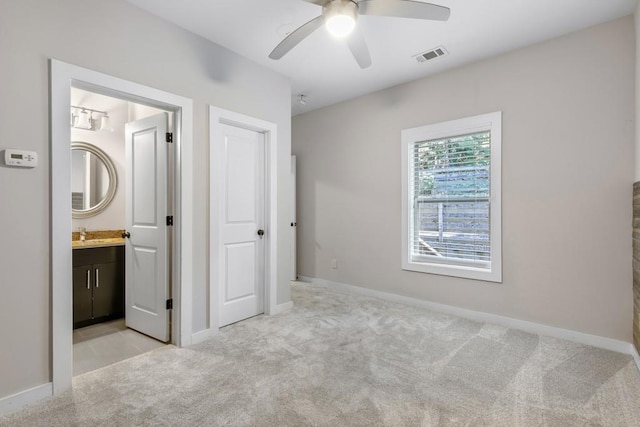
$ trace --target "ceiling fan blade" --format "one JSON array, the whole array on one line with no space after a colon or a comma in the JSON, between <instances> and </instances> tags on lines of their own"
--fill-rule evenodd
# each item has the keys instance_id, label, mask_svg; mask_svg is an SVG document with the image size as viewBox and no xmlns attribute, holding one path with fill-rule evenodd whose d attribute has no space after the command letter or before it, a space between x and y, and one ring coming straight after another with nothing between
<instances>
[{"instance_id":1,"label":"ceiling fan blade","mask_svg":"<svg viewBox=\"0 0 640 427\"><path fill-rule=\"evenodd\" d=\"M448 20L450 13L450 9L446 7L433 4L409 0L360 0L358 4L359 13L363 15L369 15L386 16L407 18L431 20L444 21Z\"/></svg>"},{"instance_id":2,"label":"ceiling fan blade","mask_svg":"<svg viewBox=\"0 0 640 427\"><path fill-rule=\"evenodd\" d=\"M270 52L269 58L276 60L280 59L298 44L320 27L323 25L323 17L319 16L304 24L291 33L281 41L271 53Z\"/></svg>"},{"instance_id":3,"label":"ceiling fan blade","mask_svg":"<svg viewBox=\"0 0 640 427\"><path fill-rule=\"evenodd\" d=\"M327 0L304 0L304 1L315 4L321 6L323 6L326 2L327 4Z\"/></svg>"},{"instance_id":4,"label":"ceiling fan blade","mask_svg":"<svg viewBox=\"0 0 640 427\"><path fill-rule=\"evenodd\" d=\"M364 37L362 32L357 27L353 32L348 38L347 42L348 46L361 69L367 68L372 64L370 53L368 48Z\"/></svg>"}]
</instances>

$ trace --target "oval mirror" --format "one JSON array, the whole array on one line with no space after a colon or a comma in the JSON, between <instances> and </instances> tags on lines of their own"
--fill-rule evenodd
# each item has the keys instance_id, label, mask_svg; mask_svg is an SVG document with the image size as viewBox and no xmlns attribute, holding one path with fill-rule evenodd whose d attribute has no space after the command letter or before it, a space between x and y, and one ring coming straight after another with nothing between
<instances>
[{"instance_id":1,"label":"oval mirror","mask_svg":"<svg viewBox=\"0 0 640 427\"><path fill-rule=\"evenodd\" d=\"M111 160L106 153L94 145L84 142L71 142L72 208L72 218L86 218L96 215L104 210L112 200L116 192L117 182L116 170Z\"/></svg>"}]
</instances>

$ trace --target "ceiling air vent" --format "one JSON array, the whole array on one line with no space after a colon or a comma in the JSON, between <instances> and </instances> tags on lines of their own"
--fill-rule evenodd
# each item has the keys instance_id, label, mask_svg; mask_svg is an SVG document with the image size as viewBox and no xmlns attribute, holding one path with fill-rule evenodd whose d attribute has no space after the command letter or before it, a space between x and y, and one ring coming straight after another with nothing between
<instances>
[{"instance_id":1,"label":"ceiling air vent","mask_svg":"<svg viewBox=\"0 0 640 427\"><path fill-rule=\"evenodd\" d=\"M440 57L447 55L448 53L444 47L438 45L438 47L414 56L417 61L421 63L433 60Z\"/></svg>"}]
</instances>

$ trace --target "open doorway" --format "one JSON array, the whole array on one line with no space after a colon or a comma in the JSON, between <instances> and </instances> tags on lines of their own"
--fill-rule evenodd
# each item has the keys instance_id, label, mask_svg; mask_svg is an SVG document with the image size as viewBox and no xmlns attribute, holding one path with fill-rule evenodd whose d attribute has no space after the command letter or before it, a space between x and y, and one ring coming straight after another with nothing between
<instances>
[{"instance_id":1,"label":"open doorway","mask_svg":"<svg viewBox=\"0 0 640 427\"><path fill-rule=\"evenodd\" d=\"M71 209L72 205L71 170L71 157L69 147L71 139L70 125L71 87L173 112L173 140L175 156L171 162L173 169L173 238L168 244L173 256L169 268L171 301L166 301L166 310L171 310L170 343L180 346L191 345L192 287L193 267L190 262L193 244L193 229L189 219L193 213L192 145L193 101L177 95L52 59L50 63L51 69L51 209L51 306L52 320L51 337L52 359L52 393L58 394L71 388L73 372L73 297L72 246L68 243L72 232Z\"/></svg>"},{"instance_id":2,"label":"open doorway","mask_svg":"<svg viewBox=\"0 0 640 427\"><path fill-rule=\"evenodd\" d=\"M172 135L173 112L120 98L71 87L70 126L72 217L73 307L73 376L82 374L160 347L170 340L171 310L166 310L166 300L170 298L171 240L174 229L159 216L143 212L151 205L153 211L172 213L173 209L172 175L173 145L164 135ZM141 251L138 242L151 232L157 242L152 249L147 243ZM150 120L159 120L161 129L149 125ZM164 295L156 300L149 300L149 296ZM135 178L139 182L135 186L131 181ZM137 230L141 222L144 231ZM145 262L151 256L156 259Z\"/></svg>"}]
</instances>

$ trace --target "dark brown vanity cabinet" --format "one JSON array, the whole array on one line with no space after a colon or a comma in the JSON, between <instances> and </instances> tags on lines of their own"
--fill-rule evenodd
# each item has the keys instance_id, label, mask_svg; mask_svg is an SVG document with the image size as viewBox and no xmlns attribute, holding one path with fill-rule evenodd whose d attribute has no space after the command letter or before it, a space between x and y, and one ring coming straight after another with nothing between
<instances>
[{"instance_id":1,"label":"dark brown vanity cabinet","mask_svg":"<svg viewBox=\"0 0 640 427\"><path fill-rule=\"evenodd\" d=\"M111 247L73 249L73 328L77 328L123 317L124 313L124 246L115 246Z\"/></svg>"}]
</instances>

